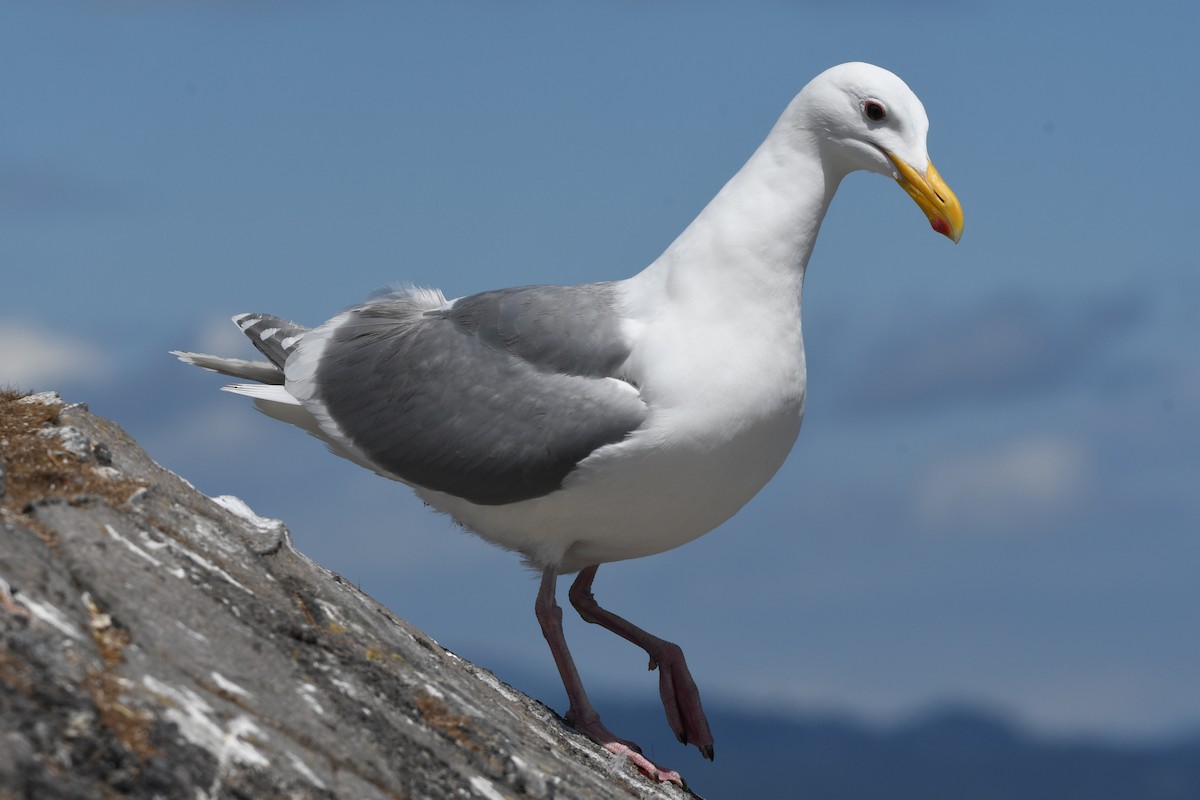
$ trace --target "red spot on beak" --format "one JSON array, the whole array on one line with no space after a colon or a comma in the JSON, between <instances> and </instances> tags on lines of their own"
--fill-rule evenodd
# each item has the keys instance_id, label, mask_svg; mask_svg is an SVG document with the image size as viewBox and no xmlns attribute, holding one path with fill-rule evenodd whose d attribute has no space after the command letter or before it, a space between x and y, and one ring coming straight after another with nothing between
<instances>
[{"instance_id":1,"label":"red spot on beak","mask_svg":"<svg viewBox=\"0 0 1200 800\"><path fill-rule=\"evenodd\" d=\"M943 218L938 217L931 220L931 226L936 232L949 237L951 234L950 224Z\"/></svg>"}]
</instances>

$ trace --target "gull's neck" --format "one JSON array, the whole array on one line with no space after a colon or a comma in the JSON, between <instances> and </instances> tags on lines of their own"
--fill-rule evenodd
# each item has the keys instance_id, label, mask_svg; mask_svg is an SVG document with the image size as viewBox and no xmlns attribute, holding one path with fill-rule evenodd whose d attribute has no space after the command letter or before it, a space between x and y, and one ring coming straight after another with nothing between
<instances>
[{"instance_id":1,"label":"gull's neck","mask_svg":"<svg viewBox=\"0 0 1200 800\"><path fill-rule=\"evenodd\" d=\"M815 137L786 127L785 116L748 161L657 260L630 281L647 289L655 304L679 304L701 313L723 309L725 314L739 306L766 311L771 307L798 313L804 273L824 217L844 172L824 164ZM655 309L632 309L634 316L655 315Z\"/></svg>"}]
</instances>

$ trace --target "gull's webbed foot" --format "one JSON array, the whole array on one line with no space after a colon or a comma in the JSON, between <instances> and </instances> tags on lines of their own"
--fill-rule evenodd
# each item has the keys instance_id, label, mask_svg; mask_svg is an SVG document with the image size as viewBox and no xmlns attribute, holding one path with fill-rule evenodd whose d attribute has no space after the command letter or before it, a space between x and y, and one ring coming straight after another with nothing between
<instances>
[{"instance_id":1,"label":"gull's webbed foot","mask_svg":"<svg viewBox=\"0 0 1200 800\"><path fill-rule=\"evenodd\" d=\"M645 757L635 743L617 737L605 726L594 712L588 715L588 720L573 719L573 715L569 710L566 721L577 731L616 755L626 758L634 764L643 775L658 782L672 782L686 789L686 785L678 772L658 766Z\"/></svg>"}]
</instances>

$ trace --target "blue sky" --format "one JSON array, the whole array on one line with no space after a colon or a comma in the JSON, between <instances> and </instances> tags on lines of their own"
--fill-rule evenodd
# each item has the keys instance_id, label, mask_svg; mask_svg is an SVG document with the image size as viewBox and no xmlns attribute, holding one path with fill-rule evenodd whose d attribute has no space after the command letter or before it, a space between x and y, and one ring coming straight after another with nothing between
<instances>
[{"instance_id":1,"label":"blue sky","mask_svg":"<svg viewBox=\"0 0 1200 800\"><path fill-rule=\"evenodd\" d=\"M842 709L883 721L943 700L973 700L1006 710L1043 731L1152 736L1199 726L1200 491L1200 280L1191 239L1198 215L1194 38L1200 19L1195 4L1011 4L991 11L966 4L636 3L252 3L14 2L7 5L0 37L0 381L58 390L125 425L155 457L211 494L234 494L289 525L299 546L468 658L554 685L552 664L531 612L536 583L518 563L423 509L407 490L329 456L318 443L216 390L221 380L173 362L168 348L246 354L230 314L262 310L314 325L391 281L441 287L450 296L523 283L571 283L629 276L654 259L751 153L791 97L815 74L840 61L867 60L897 71L924 100L931 119L930 152L966 210L965 238L957 248L935 235L905 194L879 176L854 175L841 186L808 271L804 313L811 388L801 443L775 480L736 519L690 546L658 557L602 568L595 589L603 603L683 645L707 698L801 709ZM567 630L587 682L655 700L642 655L610 635L577 622ZM562 710L561 689L544 697Z\"/></svg>"}]
</instances>

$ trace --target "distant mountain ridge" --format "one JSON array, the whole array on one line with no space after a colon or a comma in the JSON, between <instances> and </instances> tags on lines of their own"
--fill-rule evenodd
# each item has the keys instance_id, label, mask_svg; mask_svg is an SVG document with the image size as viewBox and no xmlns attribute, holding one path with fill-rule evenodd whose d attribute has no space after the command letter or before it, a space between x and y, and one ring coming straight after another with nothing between
<instances>
[{"instance_id":1,"label":"distant mountain ridge","mask_svg":"<svg viewBox=\"0 0 1200 800\"><path fill-rule=\"evenodd\" d=\"M600 697L597 704L614 730L637 730L642 745L686 775L691 787L706 798L792 798L814 800L1200 800L1200 733L1164 742L1136 744L1081 737L1042 738L1029 733L993 713L962 706L940 708L893 727L877 727L845 717L829 715L792 717L741 711L717 704L705 706L716 736L716 764L689 764L667 731L660 712L653 705Z\"/></svg>"}]
</instances>

